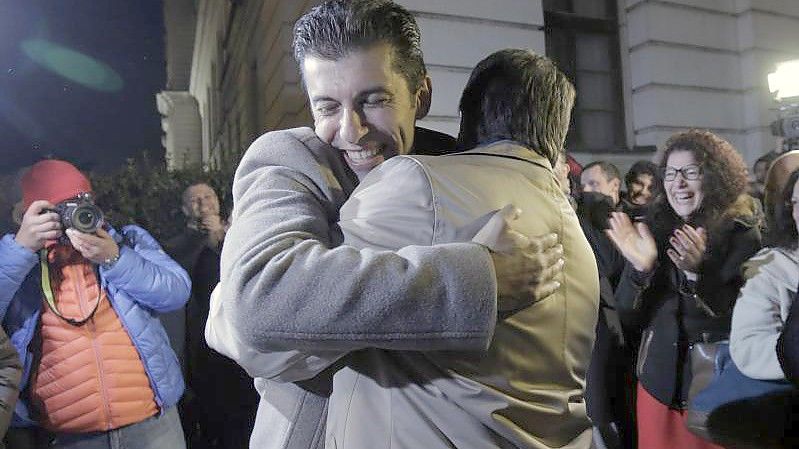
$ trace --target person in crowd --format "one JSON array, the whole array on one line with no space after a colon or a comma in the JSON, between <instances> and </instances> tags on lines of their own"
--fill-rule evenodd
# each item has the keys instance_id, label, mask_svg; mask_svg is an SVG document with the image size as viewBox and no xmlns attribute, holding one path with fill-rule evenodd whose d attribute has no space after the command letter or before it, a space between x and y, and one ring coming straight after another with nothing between
<instances>
[{"instance_id":1,"label":"person in crowd","mask_svg":"<svg viewBox=\"0 0 799 449\"><path fill-rule=\"evenodd\" d=\"M625 213L612 213L608 234L628 262L616 293L617 304L643 328L637 363L638 379L636 417L638 429L638 447L651 449L668 448L712 448L717 446L690 433L685 425L687 391L691 380L689 348L693 342L725 340L729 334L733 306L743 281L740 266L760 248L760 234L752 216L751 199L745 194L747 183L746 167L739 153L725 140L708 131L691 130L673 135L667 142L661 167L664 174L663 185L666 201L657 204L647 222L634 224Z\"/></svg>"},{"instance_id":2,"label":"person in crowd","mask_svg":"<svg viewBox=\"0 0 799 449\"><path fill-rule=\"evenodd\" d=\"M221 281L211 307L206 336L211 347L239 362L254 378L261 397L251 447L296 447L305 449L317 443L323 432L326 395L332 384L328 370L308 380L284 365L295 361L298 373L332 363L322 355L330 351L353 351L369 347L396 350L483 350L489 346L499 313L549 297L559 286L561 251L554 236L525 236L504 225L493 249L476 242L447 243L428 247L406 247L395 252L360 249L345 245L338 225L339 209L355 187L359 178L388 158L420 149L414 121L427 115L432 87L422 59L419 30L411 13L389 0L330 0L314 8L295 23L293 47L314 118L314 129L303 128L265 133L250 146L238 168L233 187L234 207L221 258ZM311 350L323 356L307 358L300 352Z\"/></svg>"},{"instance_id":3,"label":"person in crowd","mask_svg":"<svg viewBox=\"0 0 799 449\"><path fill-rule=\"evenodd\" d=\"M771 164L781 154L771 151L758 158L753 165L753 178L749 185L749 194L762 202L764 199L766 176Z\"/></svg>"},{"instance_id":4,"label":"person in crowd","mask_svg":"<svg viewBox=\"0 0 799 449\"><path fill-rule=\"evenodd\" d=\"M733 312L729 346L730 355L734 364L730 370L737 368L736 377L724 378L729 388L737 387L750 394L754 384L761 387L769 384L773 390L766 393L738 399L717 409L708 420L713 437L727 446L754 448L795 447L799 433L793 415L799 396L796 390L788 389L784 384L786 373L781 366L779 338L787 327L799 283L799 255L797 254L799 215L795 206L799 198L799 170L795 170L783 181L780 196L770 195L774 216L769 220L772 224L766 236L768 247L746 262L744 271L745 283L736 302ZM739 421L739 416L754 416L744 422ZM747 378L769 382L768 383L743 380ZM729 379L734 379L741 385L734 385Z\"/></svg>"},{"instance_id":5,"label":"person in crowd","mask_svg":"<svg viewBox=\"0 0 799 449\"><path fill-rule=\"evenodd\" d=\"M799 242L799 207L795 207L799 198L799 170L792 173L785 184L781 197L775 204L774 226L767 234L769 247L764 249L746 263L745 276L746 280L734 308L730 337L730 355L740 371L747 376L756 379L770 380L785 379L785 374L780 366L777 356L776 344L795 298L799 281L799 253L797 249Z\"/></svg>"},{"instance_id":6,"label":"person in crowd","mask_svg":"<svg viewBox=\"0 0 799 449\"><path fill-rule=\"evenodd\" d=\"M192 294L185 308L171 314L170 327L176 330L173 340L178 342L178 351L185 352L185 370L187 381L187 392L181 403L181 416L189 445L194 449L212 448L241 449L248 447L249 436L253 426L259 398L253 386L253 380L236 363L208 347L204 337L204 331L209 311L210 294L219 280L219 262L222 245L229 224L221 217L219 198L213 188L205 182L196 182L185 189L182 196L182 211L187 220L185 231L165 244L165 249L190 275L192 283Z\"/></svg>"},{"instance_id":7,"label":"person in crowd","mask_svg":"<svg viewBox=\"0 0 799 449\"><path fill-rule=\"evenodd\" d=\"M4 449L6 446L3 441L10 424L15 406L20 390L20 384L22 373L22 366L16 350L8 336L4 330L0 328L0 449Z\"/></svg>"},{"instance_id":8,"label":"person in crowd","mask_svg":"<svg viewBox=\"0 0 799 449\"><path fill-rule=\"evenodd\" d=\"M783 189L792 172L799 168L799 150L793 150L785 153L777 157L771 164L767 174L765 182L763 207L765 214L766 222L766 230L774 227L773 219L777 216L776 209L776 205L781 199L783 193Z\"/></svg>"},{"instance_id":9,"label":"person in crowd","mask_svg":"<svg viewBox=\"0 0 799 449\"><path fill-rule=\"evenodd\" d=\"M582 168L578 162L568 153L568 149L564 148L559 157L555 167L556 174L568 197L574 208L576 208L576 203L575 196L580 192L580 175Z\"/></svg>"},{"instance_id":10,"label":"person in crowd","mask_svg":"<svg viewBox=\"0 0 799 449\"><path fill-rule=\"evenodd\" d=\"M553 169L556 179L561 190L568 198L572 198L572 192L570 176L570 169L565 149L558 152L558 156Z\"/></svg>"},{"instance_id":11,"label":"person in crowd","mask_svg":"<svg viewBox=\"0 0 799 449\"><path fill-rule=\"evenodd\" d=\"M606 161L595 161L586 165L583 169L580 176L581 191L577 198L577 206L578 214L583 220L599 230L607 229L609 214L619 208L621 195L620 190L621 180L618 168L613 164Z\"/></svg>"},{"instance_id":12,"label":"person in crowd","mask_svg":"<svg viewBox=\"0 0 799 449\"><path fill-rule=\"evenodd\" d=\"M634 163L628 171L625 177L626 192L621 201L621 209L629 216L640 221L645 217L651 204L660 198L662 187L662 181L660 172L658 167L654 162L640 160Z\"/></svg>"},{"instance_id":13,"label":"person in crowd","mask_svg":"<svg viewBox=\"0 0 799 449\"><path fill-rule=\"evenodd\" d=\"M620 181L618 169L612 164L605 161L596 161L586 165L581 173L582 193L578 196L577 209L580 224L595 255L599 275L600 295L599 317L596 329L596 340L587 375L586 396L588 412L594 426L596 447L611 449L634 446L633 416L630 410L634 395L631 389L633 352L629 346L635 337L630 329L626 329L620 316L614 294L625 265L625 260L605 234L610 214L621 207L618 188Z\"/></svg>"},{"instance_id":14,"label":"person in crowd","mask_svg":"<svg viewBox=\"0 0 799 449\"><path fill-rule=\"evenodd\" d=\"M580 176L580 180L582 192L595 192L600 193L611 198L614 209L619 203L621 196L621 177L618 168L612 163L605 161L595 161L584 166Z\"/></svg>"},{"instance_id":15,"label":"person in crowd","mask_svg":"<svg viewBox=\"0 0 799 449\"><path fill-rule=\"evenodd\" d=\"M773 213L774 217L784 217L787 208L785 204L780 205L781 213L777 213L777 206L780 201L784 201L784 187L790 184L789 180L795 172L799 171L799 151L790 151L775 159L767 175L765 195L765 208ZM777 357L783 372L788 380L799 386L799 308L791 307L777 342ZM770 222L769 229L779 229L773 218ZM791 203L791 213L795 213L795 205ZM782 220L783 228L791 223Z\"/></svg>"},{"instance_id":16,"label":"person in crowd","mask_svg":"<svg viewBox=\"0 0 799 449\"><path fill-rule=\"evenodd\" d=\"M576 187L579 187L580 184L579 179L581 175L583 167L568 151L564 150L566 153L566 159L569 166L569 173L572 180L572 189L573 191L577 190Z\"/></svg>"},{"instance_id":17,"label":"person in crowd","mask_svg":"<svg viewBox=\"0 0 799 449\"><path fill-rule=\"evenodd\" d=\"M460 103L461 123L458 146L468 151L442 157L398 156L371 170L341 209L340 223L347 245L378 250L393 250L412 245L424 246L470 240L492 212L510 203L537 213L520 219L519 229L531 234L558 232L564 251L565 266L560 291L546 299L546 306L526 305L509 311L497 321L493 339L487 350L450 352L425 351L421 345L416 352L374 349L338 354L344 367L336 373L328 411L327 447L369 448L530 447L590 447L591 434L582 394L597 316L598 278L591 250L552 170L567 132L575 88L550 60L526 49L499 50L478 63L465 87Z\"/></svg>"},{"instance_id":18,"label":"person in crowd","mask_svg":"<svg viewBox=\"0 0 799 449\"><path fill-rule=\"evenodd\" d=\"M189 295L190 284L187 273L163 252L153 237L139 226L126 226L119 233L105 223L92 234L80 232L73 227L62 228L64 209L56 209L56 205L84 199L92 190L88 179L70 163L58 160L45 160L34 164L21 179L25 213L18 231L0 239L0 317L23 362L22 390L26 392L16 406L12 425L29 429L16 435L28 441L14 440L12 447L35 447L35 440L44 437L48 448L111 448L120 446L140 448L182 448L186 445L175 405L184 391L184 381L176 358L156 314L183 307ZM87 213L93 216L99 215L95 210Z\"/></svg>"}]
</instances>

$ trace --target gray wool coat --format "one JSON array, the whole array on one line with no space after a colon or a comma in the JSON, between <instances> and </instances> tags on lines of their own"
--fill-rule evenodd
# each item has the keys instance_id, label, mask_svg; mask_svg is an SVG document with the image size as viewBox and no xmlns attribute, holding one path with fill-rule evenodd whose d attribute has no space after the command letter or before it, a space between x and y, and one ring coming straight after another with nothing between
<instances>
[{"instance_id":1,"label":"gray wool coat","mask_svg":"<svg viewBox=\"0 0 799 449\"><path fill-rule=\"evenodd\" d=\"M331 384L330 375L343 355L366 348L397 350L485 350L491 342L497 315L495 274L490 254L483 246L472 243L450 243L429 247L407 247L393 252L342 246L343 237L338 226L339 209L357 184L338 152L320 141L309 127L267 133L251 144L240 164L233 183L234 207L221 258L221 281L213 296L205 337L211 347L237 361L251 374L262 397L250 447L304 449L322 445L327 397Z\"/></svg>"}]
</instances>

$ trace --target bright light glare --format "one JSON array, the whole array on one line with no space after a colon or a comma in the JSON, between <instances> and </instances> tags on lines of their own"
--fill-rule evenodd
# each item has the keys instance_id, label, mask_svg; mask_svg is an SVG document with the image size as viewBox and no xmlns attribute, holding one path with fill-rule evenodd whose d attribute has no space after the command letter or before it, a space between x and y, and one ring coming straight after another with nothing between
<instances>
[{"instance_id":1,"label":"bright light glare","mask_svg":"<svg viewBox=\"0 0 799 449\"><path fill-rule=\"evenodd\" d=\"M122 78L111 68L106 64L89 56L58 44L41 39L30 39L22 42L21 47L25 54L31 59L42 66L70 80L92 89L105 92L117 92L121 90L124 84Z\"/></svg>"},{"instance_id":2,"label":"bright light glare","mask_svg":"<svg viewBox=\"0 0 799 449\"><path fill-rule=\"evenodd\" d=\"M771 93L776 93L776 100L793 97L799 97L799 59L784 62L777 64L777 70L773 73L768 74L768 79L769 89Z\"/></svg>"}]
</instances>

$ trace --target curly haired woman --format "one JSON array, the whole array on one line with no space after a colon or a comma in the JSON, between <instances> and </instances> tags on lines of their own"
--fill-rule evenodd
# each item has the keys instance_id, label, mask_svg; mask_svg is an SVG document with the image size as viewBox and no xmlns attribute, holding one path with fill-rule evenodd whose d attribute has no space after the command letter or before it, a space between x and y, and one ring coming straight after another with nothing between
<instances>
[{"instance_id":1,"label":"curly haired woman","mask_svg":"<svg viewBox=\"0 0 799 449\"><path fill-rule=\"evenodd\" d=\"M746 166L740 155L730 143L708 131L691 130L673 135L667 142L662 164L664 200L654 205L646 223L633 224L624 213L614 213L610 220L611 228L607 233L628 261L616 295L620 312L643 330L637 365L639 379L636 412L638 431L638 447L650 449L670 448L699 449L720 447L689 433L685 425L685 410L691 378L689 355L691 345L697 342L725 340L729 334L733 305L743 282L740 272L740 266L760 248L760 235L753 212L753 202L745 193L747 186Z\"/></svg>"}]
</instances>

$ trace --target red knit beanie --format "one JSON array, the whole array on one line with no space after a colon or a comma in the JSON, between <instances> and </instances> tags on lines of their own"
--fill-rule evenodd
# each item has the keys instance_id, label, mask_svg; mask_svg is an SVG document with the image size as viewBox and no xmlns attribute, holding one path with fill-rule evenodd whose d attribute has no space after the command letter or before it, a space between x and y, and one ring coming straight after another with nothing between
<instances>
[{"instance_id":1,"label":"red knit beanie","mask_svg":"<svg viewBox=\"0 0 799 449\"><path fill-rule=\"evenodd\" d=\"M83 192L88 193L92 191L89 180L74 166L68 162L57 160L43 160L33 165L23 176L21 181L24 209L27 210L31 203L38 200L46 200L55 205L64 200L74 197Z\"/></svg>"}]
</instances>

